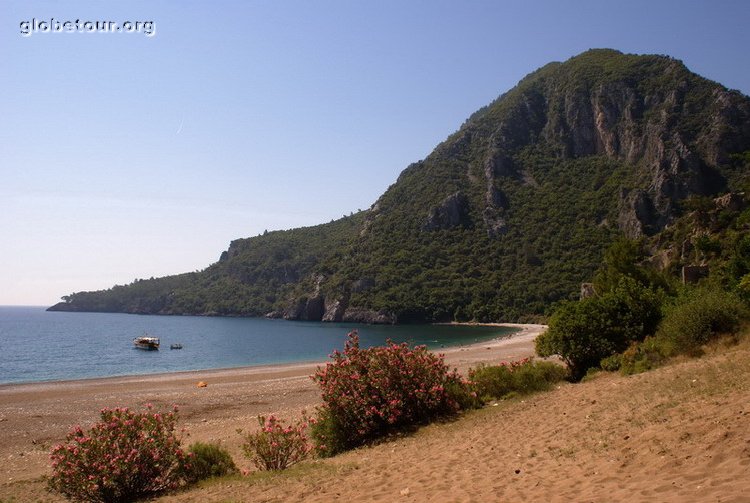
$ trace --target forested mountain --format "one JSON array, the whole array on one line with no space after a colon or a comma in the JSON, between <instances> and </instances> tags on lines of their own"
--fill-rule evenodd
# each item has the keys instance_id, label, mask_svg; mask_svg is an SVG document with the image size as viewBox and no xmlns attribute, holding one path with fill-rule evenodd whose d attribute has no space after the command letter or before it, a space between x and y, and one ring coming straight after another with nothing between
<instances>
[{"instance_id":1,"label":"forested mountain","mask_svg":"<svg viewBox=\"0 0 750 503\"><path fill-rule=\"evenodd\" d=\"M558 300L577 297L581 283L591 277L601 260L603 251L619 234L637 238L659 235L688 210L684 202L694 196L715 196L744 187L748 179L747 152L750 148L750 98L690 72L680 61L664 56L626 55L613 50L590 50L565 62L548 64L527 76L517 86L477 112L424 159L407 167L392 186L367 210L328 224L235 240L216 263L199 272L138 282L98 292L80 292L63 298L52 310L182 314L277 316L292 319L381 322L527 320L546 313Z\"/></svg>"}]
</instances>

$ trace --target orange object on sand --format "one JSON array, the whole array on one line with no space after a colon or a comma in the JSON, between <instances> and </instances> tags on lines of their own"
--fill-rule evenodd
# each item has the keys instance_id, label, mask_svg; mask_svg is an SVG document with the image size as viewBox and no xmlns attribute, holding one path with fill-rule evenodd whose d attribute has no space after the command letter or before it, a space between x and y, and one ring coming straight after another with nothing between
<instances>
[{"instance_id":1,"label":"orange object on sand","mask_svg":"<svg viewBox=\"0 0 750 503\"><path fill-rule=\"evenodd\" d=\"M197 387L202 388L203 388L207 387L207 383L203 381L201 381L197 383Z\"/></svg>"}]
</instances>

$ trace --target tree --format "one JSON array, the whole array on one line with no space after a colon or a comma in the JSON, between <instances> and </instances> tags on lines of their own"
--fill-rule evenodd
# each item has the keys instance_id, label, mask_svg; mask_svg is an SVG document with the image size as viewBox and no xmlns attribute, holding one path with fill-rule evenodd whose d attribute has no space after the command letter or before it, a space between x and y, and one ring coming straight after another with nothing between
<instances>
[{"instance_id":1,"label":"tree","mask_svg":"<svg viewBox=\"0 0 750 503\"><path fill-rule=\"evenodd\" d=\"M611 290L616 284L621 276L627 276L635 279L641 283L646 284L647 282L644 272L637 264L645 256L640 242L622 237L613 242L604 253L603 262L596 274L594 280L596 291L603 292Z\"/></svg>"},{"instance_id":2,"label":"tree","mask_svg":"<svg viewBox=\"0 0 750 503\"><path fill-rule=\"evenodd\" d=\"M574 380L580 379L589 368L597 367L602 359L624 350L634 342L643 340L646 336L654 333L661 318L661 295L640 284L633 278L622 275L613 289L599 296L591 297L578 302L566 302L551 317L548 330L537 338L536 351L541 356L560 355L568 366Z\"/></svg>"}]
</instances>

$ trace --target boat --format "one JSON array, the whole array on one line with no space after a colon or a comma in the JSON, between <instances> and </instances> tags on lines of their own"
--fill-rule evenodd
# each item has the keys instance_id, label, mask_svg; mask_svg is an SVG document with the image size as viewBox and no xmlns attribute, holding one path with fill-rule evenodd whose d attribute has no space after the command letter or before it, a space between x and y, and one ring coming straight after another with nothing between
<instances>
[{"instance_id":1,"label":"boat","mask_svg":"<svg viewBox=\"0 0 750 503\"><path fill-rule=\"evenodd\" d=\"M154 350L158 350L159 348L160 342L159 338L146 335L133 338L133 343L135 347L139 349Z\"/></svg>"},{"instance_id":2,"label":"boat","mask_svg":"<svg viewBox=\"0 0 750 503\"><path fill-rule=\"evenodd\" d=\"M170 347L171 350L178 350L183 348L182 344L176 343L178 344L171 344Z\"/></svg>"}]
</instances>

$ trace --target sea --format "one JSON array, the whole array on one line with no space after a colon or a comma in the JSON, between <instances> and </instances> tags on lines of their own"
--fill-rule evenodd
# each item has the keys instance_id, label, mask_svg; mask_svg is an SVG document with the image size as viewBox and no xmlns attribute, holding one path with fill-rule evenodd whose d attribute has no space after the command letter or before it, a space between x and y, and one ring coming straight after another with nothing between
<instances>
[{"instance_id":1,"label":"sea","mask_svg":"<svg viewBox=\"0 0 750 503\"><path fill-rule=\"evenodd\" d=\"M444 325L371 325L274 320L262 318L236 318L189 316L134 315L128 314L47 312L44 307L0 306L0 384L51 381L239 367L298 362L325 361L335 349L343 350L347 335L353 328L358 330L361 345L365 347L381 345L389 339L414 345L425 345L434 350L511 336L518 329L502 327ZM161 344L159 351L150 351L134 348L132 338L146 334L160 338ZM172 344L182 344L182 349L169 349Z\"/></svg>"}]
</instances>

